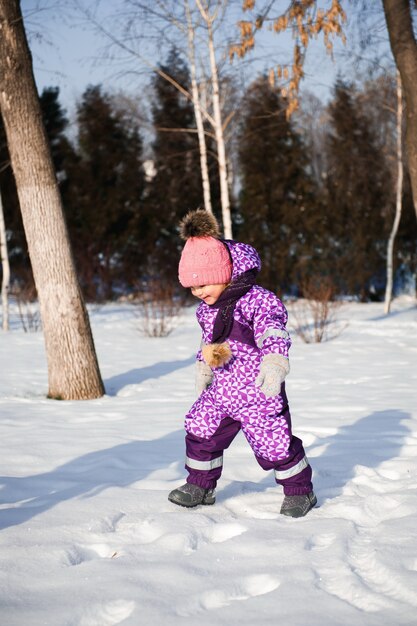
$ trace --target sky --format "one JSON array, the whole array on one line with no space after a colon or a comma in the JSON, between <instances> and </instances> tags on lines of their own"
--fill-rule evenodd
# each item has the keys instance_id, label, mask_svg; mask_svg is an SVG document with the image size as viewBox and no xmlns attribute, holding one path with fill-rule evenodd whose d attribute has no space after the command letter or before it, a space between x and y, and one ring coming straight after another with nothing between
<instances>
[{"instance_id":1,"label":"sky","mask_svg":"<svg viewBox=\"0 0 417 626\"><path fill-rule=\"evenodd\" d=\"M73 4L68 0L22 0L22 7L33 57L35 76L39 92L46 86L59 86L63 104L71 112L77 100L88 85L102 83L106 89L115 90L124 89L134 94L139 94L143 86L149 79L149 73L143 72L139 78L120 76L119 66L107 63L103 58L104 40L98 36L79 14L70 8ZM321 99L328 99L337 74L352 70L346 60L349 55L349 46L344 46L339 39L335 44L335 56L333 61L325 51L321 40L311 45L305 68L306 72L303 88L312 91ZM279 62L287 61L291 58L293 41L290 35L277 35L264 31L261 36L255 53L248 57L258 72L267 71ZM101 0L99 16L104 16L122 4L122 0ZM153 50L148 53L157 62L161 60L158 56L158 51ZM233 71L241 71L243 66L238 61L234 61ZM93 0L82 0L87 7L96 5ZM242 15L236 9L236 23Z\"/></svg>"}]
</instances>

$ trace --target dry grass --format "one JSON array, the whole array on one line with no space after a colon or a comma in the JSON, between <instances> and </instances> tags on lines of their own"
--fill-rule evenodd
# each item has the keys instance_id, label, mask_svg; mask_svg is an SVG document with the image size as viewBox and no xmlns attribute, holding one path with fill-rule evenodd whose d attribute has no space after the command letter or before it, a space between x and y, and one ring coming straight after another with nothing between
<instances>
[{"instance_id":1,"label":"dry grass","mask_svg":"<svg viewBox=\"0 0 417 626\"><path fill-rule=\"evenodd\" d=\"M22 285L15 284L10 291L10 295L15 299L17 305L20 321L25 332L36 332L40 330L42 326L38 300L37 299L37 293L34 285L32 282Z\"/></svg>"},{"instance_id":2,"label":"dry grass","mask_svg":"<svg viewBox=\"0 0 417 626\"><path fill-rule=\"evenodd\" d=\"M180 320L180 316L184 303L176 296L171 286L155 281L147 284L147 289L136 298L137 314L139 321L139 329L146 337L164 337L169 335L178 325Z\"/></svg>"},{"instance_id":3,"label":"dry grass","mask_svg":"<svg viewBox=\"0 0 417 626\"><path fill-rule=\"evenodd\" d=\"M298 336L306 343L318 343L330 340L338 336L346 328L346 323L340 323L337 318L338 313L342 305L340 301L335 300L335 291L333 283L329 279L320 277L321 278L311 278L303 282L301 286L302 292L304 297L288 304L288 308L290 316L290 324Z\"/></svg>"}]
</instances>

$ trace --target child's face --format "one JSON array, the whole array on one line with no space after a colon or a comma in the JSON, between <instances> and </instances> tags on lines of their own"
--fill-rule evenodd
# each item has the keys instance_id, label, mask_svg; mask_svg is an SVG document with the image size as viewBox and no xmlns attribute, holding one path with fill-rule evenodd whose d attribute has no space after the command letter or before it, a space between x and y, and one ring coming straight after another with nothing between
<instances>
[{"instance_id":1,"label":"child's face","mask_svg":"<svg viewBox=\"0 0 417 626\"><path fill-rule=\"evenodd\" d=\"M204 301L206 304L211 305L215 303L226 288L229 284L216 284L212 285L208 285L193 287L191 287L191 291L194 296Z\"/></svg>"}]
</instances>

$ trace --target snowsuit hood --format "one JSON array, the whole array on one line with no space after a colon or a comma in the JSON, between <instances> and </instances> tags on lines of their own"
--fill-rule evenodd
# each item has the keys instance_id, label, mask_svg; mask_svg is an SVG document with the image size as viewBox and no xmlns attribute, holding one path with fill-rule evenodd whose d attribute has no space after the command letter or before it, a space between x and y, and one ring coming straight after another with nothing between
<instances>
[{"instance_id":1,"label":"snowsuit hood","mask_svg":"<svg viewBox=\"0 0 417 626\"><path fill-rule=\"evenodd\" d=\"M232 281L236 279L245 272L252 269L256 269L259 272L261 268L261 261L258 252L251 245L231 240L225 240L224 242L228 249L230 254L233 266L232 269Z\"/></svg>"}]
</instances>

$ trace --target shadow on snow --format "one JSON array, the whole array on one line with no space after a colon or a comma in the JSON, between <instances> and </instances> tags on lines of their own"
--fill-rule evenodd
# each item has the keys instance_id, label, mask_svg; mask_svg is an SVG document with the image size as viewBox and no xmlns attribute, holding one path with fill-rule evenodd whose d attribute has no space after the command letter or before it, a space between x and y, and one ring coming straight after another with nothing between
<instances>
[{"instance_id":1,"label":"shadow on snow","mask_svg":"<svg viewBox=\"0 0 417 626\"><path fill-rule=\"evenodd\" d=\"M27 477L0 477L2 488L0 492L2 502L12 507L0 510L0 529L21 524L60 503L75 498L89 498L108 488L129 486L145 478L154 471L178 462L182 468L184 449L184 431L180 429L156 440L134 441L84 455L46 473ZM410 417L405 411L394 409L372 413L350 425L341 427L336 434L320 439L306 451L313 453L315 447L325 448L319 456L311 456L315 489L320 503L340 494L347 483L358 474L358 466L376 469L384 462L398 456L409 430L402 422ZM260 492L274 485L274 477L271 471L260 483L235 481L223 488L219 482L219 501L245 493Z\"/></svg>"},{"instance_id":2,"label":"shadow on snow","mask_svg":"<svg viewBox=\"0 0 417 626\"><path fill-rule=\"evenodd\" d=\"M402 421L409 419L411 415L401 410L394 409L374 412L347 426L343 426L332 436L320 438L312 445L306 449L306 453L310 460L313 470L313 478L314 488L320 504L341 494L345 485L358 474L358 466L376 469L384 462L399 456L405 439L410 431ZM259 493L275 484L273 472L269 472L259 483L250 482L234 481L221 490L221 480L219 484L218 501L244 494L254 492ZM314 456L314 448L324 448L319 456ZM225 451L225 463L227 463L227 451ZM297 435L296 425L293 433Z\"/></svg>"},{"instance_id":3,"label":"shadow on snow","mask_svg":"<svg viewBox=\"0 0 417 626\"><path fill-rule=\"evenodd\" d=\"M0 477L0 503L4 506L0 511L0 529L21 524L65 501L77 498L90 498L106 489L114 487L127 487L145 478L154 471L178 461L183 462L184 433L181 429L158 439L143 441L133 441L102 450L89 453L73 460L46 473L25 477ZM4 507L6 503L11 505L9 509Z\"/></svg>"},{"instance_id":4,"label":"shadow on snow","mask_svg":"<svg viewBox=\"0 0 417 626\"><path fill-rule=\"evenodd\" d=\"M350 425L341 427L335 435L320 439L317 443L310 448L313 453L315 446L326 446L320 456L310 458L315 479L315 488L320 497L321 501L340 495L348 482L360 473L360 467L376 469L383 463L400 455L403 444L410 431L403 422L411 417L408 413L398 409L389 409L382 411L377 411L370 414Z\"/></svg>"},{"instance_id":5,"label":"shadow on snow","mask_svg":"<svg viewBox=\"0 0 417 626\"><path fill-rule=\"evenodd\" d=\"M119 374L105 380L104 383L107 395L114 396L118 394L125 386L142 383L149 379L156 379L169 374L180 369L187 367L195 363L195 353L186 359L173 361L156 363L145 367L132 369L122 374Z\"/></svg>"}]
</instances>

